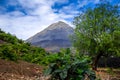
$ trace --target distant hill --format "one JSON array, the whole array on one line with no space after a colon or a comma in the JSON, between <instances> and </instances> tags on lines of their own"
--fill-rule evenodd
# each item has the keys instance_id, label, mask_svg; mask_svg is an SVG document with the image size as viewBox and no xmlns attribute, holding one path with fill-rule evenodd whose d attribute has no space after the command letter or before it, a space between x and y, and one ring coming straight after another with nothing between
<instances>
[{"instance_id":1,"label":"distant hill","mask_svg":"<svg viewBox=\"0 0 120 80\"><path fill-rule=\"evenodd\" d=\"M46 51L54 52L58 52L60 49L61 48L67 48L71 47L70 36L71 35L73 34L73 28L67 24L61 21L60 21L56 23L54 23L52 24L42 31L36 34L28 39L27 38L27 42L30 42L32 45L44 48Z\"/></svg>"}]
</instances>

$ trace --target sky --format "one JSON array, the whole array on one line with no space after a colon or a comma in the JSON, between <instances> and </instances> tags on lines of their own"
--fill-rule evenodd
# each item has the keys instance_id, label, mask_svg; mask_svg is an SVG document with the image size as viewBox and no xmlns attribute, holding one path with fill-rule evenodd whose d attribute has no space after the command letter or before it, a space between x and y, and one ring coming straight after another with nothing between
<instances>
[{"instance_id":1,"label":"sky","mask_svg":"<svg viewBox=\"0 0 120 80\"><path fill-rule=\"evenodd\" d=\"M105 0L0 0L0 27L3 31L8 32L16 36L20 39L21 39L25 40L39 32L43 30L51 24L59 21L63 21L67 23L73 27L72 22L75 16L76 16L81 13L84 8L93 7L101 1L107 1ZM107 0L111 3L113 4L119 3L120 5L120 0Z\"/></svg>"}]
</instances>

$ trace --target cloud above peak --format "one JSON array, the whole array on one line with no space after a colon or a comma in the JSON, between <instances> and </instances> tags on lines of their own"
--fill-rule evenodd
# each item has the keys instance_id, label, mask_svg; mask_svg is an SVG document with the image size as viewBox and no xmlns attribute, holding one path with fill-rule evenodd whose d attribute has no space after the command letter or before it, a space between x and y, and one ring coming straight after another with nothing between
<instances>
[{"instance_id":1,"label":"cloud above peak","mask_svg":"<svg viewBox=\"0 0 120 80\"><path fill-rule=\"evenodd\" d=\"M4 6L0 6L0 9L3 11L0 11L0 28L7 32L11 32L9 33L16 35L18 38L26 40L24 39L26 39L38 32L42 30L52 23L57 21L62 20L64 21L64 19L59 16L60 15L55 14L51 7L54 3L52 0L30 0L32 1L28 0L17 0L14 2L13 0L9 0L9 3L5 2L6 3L2 5ZM58 0L54 0L56 1ZM9 10L8 8L9 6Z\"/></svg>"},{"instance_id":2,"label":"cloud above peak","mask_svg":"<svg viewBox=\"0 0 120 80\"><path fill-rule=\"evenodd\" d=\"M19 38L22 39L26 40L28 38L41 31L47 27L49 25L58 21L62 21L66 22L71 25L71 22L75 15L76 16L79 12L80 14L80 10L79 8L84 6L91 2L91 3L95 4L99 2L99 0L66 0L0 0L0 28L5 31L15 35Z\"/></svg>"}]
</instances>

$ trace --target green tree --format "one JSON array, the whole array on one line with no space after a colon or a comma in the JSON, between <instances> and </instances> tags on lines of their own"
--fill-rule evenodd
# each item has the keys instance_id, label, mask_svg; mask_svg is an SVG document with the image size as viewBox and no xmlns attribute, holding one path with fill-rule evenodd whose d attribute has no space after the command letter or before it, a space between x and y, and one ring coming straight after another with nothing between
<instances>
[{"instance_id":1,"label":"green tree","mask_svg":"<svg viewBox=\"0 0 120 80\"><path fill-rule=\"evenodd\" d=\"M116 5L111 5L110 3L106 2L102 3L101 3L97 5L96 5L94 9L87 9L84 13L79 15L80 16L75 17L74 22L73 22L76 27L74 36L73 37L73 41L74 45L80 53L87 54L91 56L93 60L92 66L94 70L97 70L97 64L101 56L108 56L106 57L113 55L120 55L120 14L119 10L120 8Z\"/></svg>"}]
</instances>

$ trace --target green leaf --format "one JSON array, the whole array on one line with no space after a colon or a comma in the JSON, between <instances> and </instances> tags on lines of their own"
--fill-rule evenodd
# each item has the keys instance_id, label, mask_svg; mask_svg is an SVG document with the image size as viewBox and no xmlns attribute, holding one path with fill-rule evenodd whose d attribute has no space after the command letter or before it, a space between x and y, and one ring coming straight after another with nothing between
<instances>
[{"instance_id":1,"label":"green leaf","mask_svg":"<svg viewBox=\"0 0 120 80\"><path fill-rule=\"evenodd\" d=\"M61 72L60 75L61 79L64 80L65 80L65 79L67 76L67 70L65 70Z\"/></svg>"}]
</instances>

